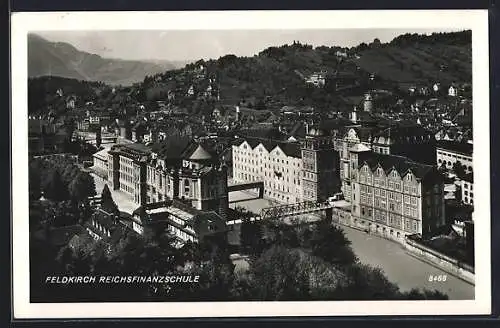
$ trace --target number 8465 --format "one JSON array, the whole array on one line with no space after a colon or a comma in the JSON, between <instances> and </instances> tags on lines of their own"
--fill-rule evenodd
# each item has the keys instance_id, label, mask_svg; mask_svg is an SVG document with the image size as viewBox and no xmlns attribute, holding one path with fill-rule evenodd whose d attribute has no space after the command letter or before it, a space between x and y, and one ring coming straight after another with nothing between
<instances>
[{"instance_id":1,"label":"number 8465","mask_svg":"<svg viewBox=\"0 0 500 328\"><path fill-rule=\"evenodd\" d=\"M428 281L431 282L443 282L447 280L447 275L429 275Z\"/></svg>"}]
</instances>

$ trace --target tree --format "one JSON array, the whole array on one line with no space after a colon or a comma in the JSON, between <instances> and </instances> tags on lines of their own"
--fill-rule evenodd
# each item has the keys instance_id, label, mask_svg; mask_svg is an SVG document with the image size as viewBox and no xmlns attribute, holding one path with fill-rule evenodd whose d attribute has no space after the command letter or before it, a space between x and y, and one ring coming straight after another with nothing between
<instances>
[{"instance_id":1,"label":"tree","mask_svg":"<svg viewBox=\"0 0 500 328\"><path fill-rule=\"evenodd\" d=\"M67 187L64 183L60 174L57 169L52 169L48 175L46 179L42 188L44 192L45 197L55 201L60 201L64 200L68 198L68 194Z\"/></svg>"},{"instance_id":2,"label":"tree","mask_svg":"<svg viewBox=\"0 0 500 328\"><path fill-rule=\"evenodd\" d=\"M414 288L410 290L411 291L401 293L401 299L408 300L447 300L449 299L448 295L445 294L437 290L419 289Z\"/></svg>"},{"instance_id":3,"label":"tree","mask_svg":"<svg viewBox=\"0 0 500 328\"><path fill-rule=\"evenodd\" d=\"M38 200L41 196L41 181L40 172L37 167L33 166L35 165L30 165L29 170L29 199L32 200Z\"/></svg>"},{"instance_id":4,"label":"tree","mask_svg":"<svg viewBox=\"0 0 500 328\"><path fill-rule=\"evenodd\" d=\"M81 172L69 183L69 192L72 199L79 201L83 201L92 196L96 195L95 183L92 177L87 173Z\"/></svg>"},{"instance_id":5,"label":"tree","mask_svg":"<svg viewBox=\"0 0 500 328\"><path fill-rule=\"evenodd\" d=\"M272 247L264 252L260 257L252 262L248 273L253 297L259 300L304 300L308 299L309 293L309 278L307 272L304 271L301 264L300 251L296 250L291 250L281 245L277 245Z\"/></svg>"},{"instance_id":6,"label":"tree","mask_svg":"<svg viewBox=\"0 0 500 328\"><path fill-rule=\"evenodd\" d=\"M346 266L351 265L357 262L357 258L352 250L350 246L350 242L344 235L343 231L333 226L330 222L323 218L316 226L312 233L312 237L310 242L312 250L312 254L321 258L328 262L338 266Z\"/></svg>"},{"instance_id":7,"label":"tree","mask_svg":"<svg viewBox=\"0 0 500 328\"><path fill-rule=\"evenodd\" d=\"M101 193L101 206L104 210L108 212L115 213L119 212L118 206L117 206L112 197L112 195L107 184L105 184Z\"/></svg>"},{"instance_id":8,"label":"tree","mask_svg":"<svg viewBox=\"0 0 500 328\"><path fill-rule=\"evenodd\" d=\"M441 165L439 166L439 170L442 172L447 172L448 170L447 171L446 161L443 161Z\"/></svg>"},{"instance_id":9,"label":"tree","mask_svg":"<svg viewBox=\"0 0 500 328\"><path fill-rule=\"evenodd\" d=\"M240 243L243 248L250 251L252 253L258 253L258 250L260 243L261 245L262 237L261 225L257 222L254 221L252 222L249 217L243 217L240 230Z\"/></svg>"},{"instance_id":10,"label":"tree","mask_svg":"<svg viewBox=\"0 0 500 328\"><path fill-rule=\"evenodd\" d=\"M456 186L456 188L454 194L455 198L457 201L461 201L462 199L462 188L460 186Z\"/></svg>"},{"instance_id":11,"label":"tree","mask_svg":"<svg viewBox=\"0 0 500 328\"><path fill-rule=\"evenodd\" d=\"M367 265L361 264L358 264L347 267L345 271L349 281L347 286L338 288L336 292L337 296L341 299L348 300L392 300L400 298L399 288L388 280L381 269L377 268L373 268Z\"/></svg>"},{"instance_id":12,"label":"tree","mask_svg":"<svg viewBox=\"0 0 500 328\"><path fill-rule=\"evenodd\" d=\"M267 241L270 244L276 244L285 246L291 248L296 248L300 246L300 243L296 227L292 225L286 224L280 221L280 219L273 218L273 219L266 220L264 227Z\"/></svg>"},{"instance_id":13,"label":"tree","mask_svg":"<svg viewBox=\"0 0 500 328\"><path fill-rule=\"evenodd\" d=\"M458 161L453 164L453 170L457 176L459 178L464 176L465 174L465 166L460 163L462 162Z\"/></svg>"}]
</instances>

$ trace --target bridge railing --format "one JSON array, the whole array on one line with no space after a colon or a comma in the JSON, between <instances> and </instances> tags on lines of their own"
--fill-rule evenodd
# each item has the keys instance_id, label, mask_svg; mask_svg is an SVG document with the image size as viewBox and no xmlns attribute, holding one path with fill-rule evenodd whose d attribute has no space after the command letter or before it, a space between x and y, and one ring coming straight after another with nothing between
<instances>
[{"instance_id":1,"label":"bridge railing","mask_svg":"<svg viewBox=\"0 0 500 328\"><path fill-rule=\"evenodd\" d=\"M261 211L261 216L264 220L266 218L277 217L281 217L291 215L310 213L311 212L324 210L333 206L327 201L322 202L304 201L304 202L282 205L274 207L263 208Z\"/></svg>"}]
</instances>

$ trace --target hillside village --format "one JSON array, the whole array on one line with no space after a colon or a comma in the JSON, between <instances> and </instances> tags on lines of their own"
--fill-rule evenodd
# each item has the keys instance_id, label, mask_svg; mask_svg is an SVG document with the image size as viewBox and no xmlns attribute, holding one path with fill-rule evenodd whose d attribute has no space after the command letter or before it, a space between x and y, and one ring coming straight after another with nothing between
<instances>
[{"instance_id":1,"label":"hillside village","mask_svg":"<svg viewBox=\"0 0 500 328\"><path fill-rule=\"evenodd\" d=\"M251 254L265 264L264 251L279 239L276 231L287 228L279 224L267 228L267 237L256 237L255 223L243 228L243 218L259 216L258 212L229 206L228 195L233 184L262 185L261 197L284 207L308 201L315 204L343 200L342 209L333 207L333 220L336 226L347 226L395 241L433 250L473 268L473 213L472 116L471 31L428 35L406 34L384 44L377 40L351 48L307 45L299 42L265 49L251 57L239 57L229 54L214 60L199 60L184 67L146 76L143 81L129 85L110 85L100 81L84 81L53 76L32 77L28 81L30 171L41 173L41 179L30 173L32 206L43 219L51 196L60 201L75 201L92 214L92 221L80 213L67 222L51 226L47 217L33 227L37 242L42 244L51 239L42 231L65 231L64 241L51 246L73 255L89 251L83 246L90 230L92 238L105 242L109 253L116 262L118 240L132 240L151 231L167 231L175 236L177 249L202 241L206 237L216 244L222 239L235 252ZM387 176L411 180L412 173L420 185L407 200L414 208L386 208L392 199L386 198L381 205L362 203L369 195L361 191L361 200L356 199L354 185L366 182L363 174L370 169L378 176L378 167ZM150 226L144 222L154 221L160 211L178 219L185 215L189 220ZM351 285L341 278L329 297L345 296ZM427 290L420 294L389 292L383 291L394 298L432 298ZM425 187L438 190L438 204L433 200L427 216ZM226 224L239 221L246 236L234 238L235 230ZM314 172L308 149L322 162L322 171ZM66 186L67 196L55 192L55 186ZM342 270L336 265L329 273L340 278ZM184 262L176 258L177 270L187 270ZM310 249L301 243L292 253L303 261L296 249ZM350 267L357 261L343 257L344 264ZM190 297L186 290L177 290L179 297ZM224 261L216 270L231 270ZM329 257L313 253L327 264ZM400 211L398 217L385 213ZM315 229L318 238L327 238Z\"/></svg>"}]
</instances>

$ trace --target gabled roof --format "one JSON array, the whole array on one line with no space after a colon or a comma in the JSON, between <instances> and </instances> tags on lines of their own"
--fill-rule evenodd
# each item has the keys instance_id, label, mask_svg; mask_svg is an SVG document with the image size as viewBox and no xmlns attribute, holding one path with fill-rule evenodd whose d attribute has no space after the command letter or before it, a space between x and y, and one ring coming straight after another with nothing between
<instances>
[{"instance_id":1,"label":"gabled roof","mask_svg":"<svg viewBox=\"0 0 500 328\"><path fill-rule=\"evenodd\" d=\"M386 175L394 169L396 169L399 175L403 177L410 171L415 175L417 179L422 179L431 174L434 175L439 174L434 166L415 162L408 158L401 156L390 155L375 153L366 153L366 155L362 153L359 159L359 168L367 164L373 172L380 166L384 171Z\"/></svg>"},{"instance_id":2,"label":"gabled roof","mask_svg":"<svg viewBox=\"0 0 500 328\"><path fill-rule=\"evenodd\" d=\"M258 145L262 144L267 151L270 152L278 146L287 156L299 158L301 157L301 147L299 143L293 142L285 142L269 140L265 140L250 138L245 139L238 139L232 143L233 145L238 146L242 145L245 141L254 150Z\"/></svg>"}]
</instances>

